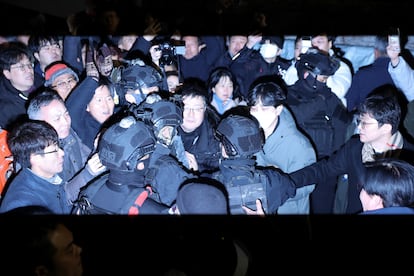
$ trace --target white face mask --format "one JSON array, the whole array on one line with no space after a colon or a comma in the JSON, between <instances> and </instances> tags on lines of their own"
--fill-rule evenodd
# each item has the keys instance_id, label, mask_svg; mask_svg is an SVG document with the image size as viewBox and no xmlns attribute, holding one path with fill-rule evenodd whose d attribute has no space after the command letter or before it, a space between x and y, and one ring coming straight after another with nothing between
<instances>
[{"instance_id":1,"label":"white face mask","mask_svg":"<svg viewBox=\"0 0 414 276\"><path fill-rule=\"evenodd\" d=\"M263 44L260 49L260 54L261 54L263 58L272 58L276 57L276 55L278 50L278 46L274 44L265 43L267 44Z\"/></svg>"}]
</instances>

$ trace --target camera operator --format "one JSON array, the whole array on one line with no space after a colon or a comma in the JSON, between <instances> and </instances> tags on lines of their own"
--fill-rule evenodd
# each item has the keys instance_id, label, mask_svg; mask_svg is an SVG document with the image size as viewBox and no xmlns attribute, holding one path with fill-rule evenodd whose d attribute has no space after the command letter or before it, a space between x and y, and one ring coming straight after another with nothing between
<instances>
[{"instance_id":1,"label":"camera operator","mask_svg":"<svg viewBox=\"0 0 414 276\"><path fill-rule=\"evenodd\" d=\"M165 72L168 71L178 70L177 55L185 53L185 47L183 41L178 41L166 39L162 37L159 37L153 40L152 45L149 50L149 55L152 63Z\"/></svg>"},{"instance_id":2,"label":"camera operator","mask_svg":"<svg viewBox=\"0 0 414 276\"><path fill-rule=\"evenodd\" d=\"M153 67L157 69L163 76L163 84L162 89L167 91L169 90L167 80L166 72L174 71L178 73L178 79L181 79L180 74L178 69L177 58L177 54L183 54L186 47L177 45L177 42L166 40L161 37L157 37L159 38L154 39L152 45L149 50L148 57L149 55L149 61Z\"/></svg>"}]
</instances>

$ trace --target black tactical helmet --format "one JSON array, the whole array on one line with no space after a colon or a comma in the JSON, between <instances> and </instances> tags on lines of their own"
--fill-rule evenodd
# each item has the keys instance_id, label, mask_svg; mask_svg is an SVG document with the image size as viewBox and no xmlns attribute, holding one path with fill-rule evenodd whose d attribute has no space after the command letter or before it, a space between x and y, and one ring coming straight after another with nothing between
<instances>
[{"instance_id":1,"label":"black tactical helmet","mask_svg":"<svg viewBox=\"0 0 414 276\"><path fill-rule=\"evenodd\" d=\"M299 59L296 63L296 68L300 74L305 70L309 71L316 75L323 75L328 76L333 75L340 66L340 62L336 58L329 56L329 54L320 50L316 48L309 48L306 53L299 55Z\"/></svg>"},{"instance_id":2,"label":"black tactical helmet","mask_svg":"<svg viewBox=\"0 0 414 276\"><path fill-rule=\"evenodd\" d=\"M99 156L102 163L104 165L110 170L115 170L129 172L134 171L140 158L154 151L156 140L152 131L143 121L137 121L132 115L124 118L107 129L103 134L99 142Z\"/></svg>"},{"instance_id":3,"label":"black tactical helmet","mask_svg":"<svg viewBox=\"0 0 414 276\"><path fill-rule=\"evenodd\" d=\"M115 83L119 82L119 83L124 90L125 91L129 89L134 90L145 87L151 87L156 86L161 87L163 78L161 74L153 67L144 63L141 59L135 59L137 60L130 61L128 66L124 68L119 72L117 76L111 76Z\"/></svg>"},{"instance_id":4,"label":"black tactical helmet","mask_svg":"<svg viewBox=\"0 0 414 276\"><path fill-rule=\"evenodd\" d=\"M250 157L261 150L263 143L263 136L258 122L251 118L239 115L230 115L222 119L216 130L216 136L220 141L224 147L226 152L229 157Z\"/></svg>"},{"instance_id":5,"label":"black tactical helmet","mask_svg":"<svg viewBox=\"0 0 414 276\"><path fill-rule=\"evenodd\" d=\"M153 93L147 96L146 100L139 105L131 109L132 112L137 119L142 120L147 124L152 127L154 133L157 139L163 143L169 146L173 139L176 134L176 129L182 122L182 111L180 107L175 103L171 101L155 97L158 94ZM170 139L164 139L160 133L165 126L172 126L173 128ZM154 97L151 97L152 94Z\"/></svg>"},{"instance_id":6,"label":"black tactical helmet","mask_svg":"<svg viewBox=\"0 0 414 276\"><path fill-rule=\"evenodd\" d=\"M154 127L154 132L157 133L162 127L167 126L171 126L178 127L182 122L182 110L174 103L167 100L162 100L152 104L151 108L152 112L151 120Z\"/></svg>"}]
</instances>

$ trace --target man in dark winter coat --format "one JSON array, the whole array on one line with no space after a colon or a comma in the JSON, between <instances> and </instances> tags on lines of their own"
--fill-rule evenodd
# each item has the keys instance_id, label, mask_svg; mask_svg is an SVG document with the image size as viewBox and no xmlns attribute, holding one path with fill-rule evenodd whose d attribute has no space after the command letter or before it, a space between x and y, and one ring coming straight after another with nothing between
<instances>
[{"instance_id":1,"label":"man in dark winter coat","mask_svg":"<svg viewBox=\"0 0 414 276\"><path fill-rule=\"evenodd\" d=\"M362 206L359 198L359 194L361 189L361 177L364 173L365 168L364 163L376 160L380 158L389 157L401 159L413 163L414 150L414 146L405 139L398 130L401 117L401 108L395 95L399 92L394 86L381 86L371 93L360 107L358 112L359 116L358 125L359 134L350 139L335 153L327 159L322 160L312 165L290 174L290 177L297 187L299 187L307 183L315 183L322 188L333 186L337 183L326 181L326 179L344 174L348 174L348 182L347 191L344 199L347 203L344 213L349 214L355 214L362 211Z\"/></svg>"},{"instance_id":2,"label":"man in dark winter coat","mask_svg":"<svg viewBox=\"0 0 414 276\"><path fill-rule=\"evenodd\" d=\"M0 67L3 75L0 78L0 127L1 127L9 131L15 121L26 118L26 106L29 95L35 88L34 81L33 57L28 49L25 45L16 43L11 43L2 46L0 50Z\"/></svg>"}]
</instances>

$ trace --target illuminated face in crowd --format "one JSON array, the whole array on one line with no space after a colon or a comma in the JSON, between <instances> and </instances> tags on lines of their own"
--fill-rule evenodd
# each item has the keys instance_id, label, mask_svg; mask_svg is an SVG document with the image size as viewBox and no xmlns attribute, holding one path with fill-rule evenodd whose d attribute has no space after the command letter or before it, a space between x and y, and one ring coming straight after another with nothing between
<instances>
[{"instance_id":1,"label":"illuminated face in crowd","mask_svg":"<svg viewBox=\"0 0 414 276\"><path fill-rule=\"evenodd\" d=\"M166 81L167 79L167 82L168 88L170 92L174 93L178 85L179 87L180 83L179 78L177 75L168 75Z\"/></svg>"},{"instance_id":2,"label":"illuminated face in crowd","mask_svg":"<svg viewBox=\"0 0 414 276\"><path fill-rule=\"evenodd\" d=\"M196 36L183 36L182 40L185 41L185 52L184 56L186 59L190 59L199 54L200 53L200 49L199 46L200 46L198 37Z\"/></svg>"},{"instance_id":3,"label":"illuminated face in crowd","mask_svg":"<svg viewBox=\"0 0 414 276\"><path fill-rule=\"evenodd\" d=\"M230 37L228 43L228 51L232 57L234 56L246 45L247 41L247 36L242 36L236 35Z\"/></svg>"},{"instance_id":4,"label":"illuminated face in crowd","mask_svg":"<svg viewBox=\"0 0 414 276\"><path fill-rule=\"evenodd\" d=\"M58 144L51 144L45 148L42 152L34 153L31 156L31 170L37 175L46 178L52 178L57 174L63 171L64 155L64 151L60 148Z\"/></svg>"},{"instance_id":5,"label":"illuminated face in crowd","mask_svg":"<svg viewBox=\"0 0 414 276\"><path fill-rule=\"evenodd\" d=\"M275 108L275 107L271 105L267 106L263 105L263 104L260 98L253 107L252 105L250 109L250 114L254 116L258 121L260 125L260 126L263 130L266 138L271 134L272 134L277 125L279 116L283 109L283 105L280 105Z\"/></svg>"},{"instance_id":6,"label":"illuminated face in crowd","mask_svg":"<svg viewBox=\"0 0 414 276\"><path fill-rule=\"evenodd\" d=\"M77 82L76 77L69 73L65 73L65 74L60 75L55 78L51 86L64 100L69 96L70 92L74 89L77 84Z\"/></svg>"},{"instance_id":7,"label":"illuminated face in crowd","mask_svg":"<svg viewBox=\"0 0 414 276\"><path fill-rule=\"evenodd\" d=\"M363 143L368 143L372 145L376 150L382 150L388 142L389 137L391 137L392 127L390 124L386 124L380 125L376 119L372 117L368 114L364 114L358 118L358 128L360 141Z\"/></svg>"},{"instance_id":8,"label":"illuminated face in crowd","mask_svg":"<svg viewBox=\"0 0 414 276\"><path fill-rule=\"evenodd\" d=\"M206 104L204 100L201 96L192 97L187 96L183 98L184 107L183 108L183 122L180 127L186 132L191 132L198 128L202 123L204 119L206 108Z\"/></svg>"},{"instance_id":9,"label":"illuminated face in crowd","mask_svg":"<svg viewBox=\"0 0 414 276\"><path fill-rule=\"evenodd\" d=\"M114 100L107 85L102 85L95 89L95 93L93 97L87 106L87 111L101 124L105 122L109 117L113 115L115 105Z\"/></svg>"},{"instance_id":10,"label":"illuminated face in crowd","mask_svg":"<svg viewBox=\"0 0 414 276\"><path fill-rule=\"evenodd\" d=\"M74 242L73 234L64 224L59 224L55 231L49 234L51 244L52 243L56 250L53 257L54 263L54 271L51 275L62 275L81 276L83 273L83 266L81 256L82 248Z\"/></svg>"},{"instance_id":11,"label":"illuminated face in crowd","mask_svg":"<svg viewBox=\"0 0 414 276\"><path fill-rule=\"evenodd\" d=\"M212 90L221 101L222 99L223 103L225 103L230 99L232 98L234 86L233 87L233 83L231 80L228 76L221 76L217 84L212 88Z\"/></svg>"},{"instance_id":12,"label":"illuminated face in crowd","mask_svg":"<svg viewBox=\"0 0 414 276\"><path fill-rule=\"evenodd\" d=\"M27 91L33 86L34 82L34 73L33 64L27 56L23 56L21 60L17 63L11 65L9 70L3 70L4 75L11 83L13 87L20 91Z\"/></svg>"},{"instance_id":13,"label":"illuminated face in crowd","mask_svg":"<svg viewBox=\"0 0 414 276\"><path fill-rule=\"evenodd\" d=\"M312 46L317 48L320 50L327 52L332 48L332 41L329 41L327 36L325 35L317 35L319 36L312 37L311 43L312 41Z\"/></svg>"},{"instance_id":14,"label":"illuminated face in crowd","mask_svg":"<svg viewBox=\"0 0 414 276\"><path fill-rule=\"evenodd\" d=\"M63 53L62 52L61 45L57 42L52 44L48 41L45 45L40 48L39 52L35 53L34 52L34 56L38 61L42 70L48 65L56 61L61 61Z\"/></svg>"},{"instance_id":15,"label":"illuminated face in crowd","mask_svg":"<svg viewBox=\"0 0 414 276\"><path fill-rule=\"evenodd\" d=\"M51 125L52 125L58 134L59 139L64 139L69 135L71 126L71 118L65 104L57 100L53 100L47 105L41 107L37 119L45 121Z\"/></svg>"}]
</instances>

